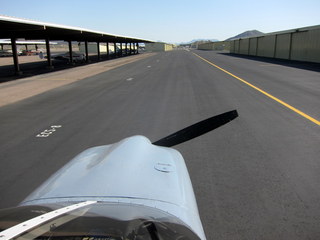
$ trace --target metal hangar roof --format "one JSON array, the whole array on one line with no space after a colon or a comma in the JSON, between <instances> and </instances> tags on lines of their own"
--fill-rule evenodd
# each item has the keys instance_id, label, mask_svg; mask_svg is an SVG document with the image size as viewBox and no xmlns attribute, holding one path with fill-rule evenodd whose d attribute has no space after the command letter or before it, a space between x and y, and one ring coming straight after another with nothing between
<instances>
[{"instance_id":1,"label":"metal hangar roof","mask_svg":"<svg viewBox=\"0 0 320 240\"><path fill-rule=\"evenodd\" d=\"M41 22L30 20L0 15L0 38L21 38L33 40L38 39L63 40L68 41L111 42L124 43L129 42L133 43L152 42L154 41L149 40L130 37L125 36L115 35L108 33L90 30L82 28L73 27L49 23Z\"/></svg>"}]
</instances>

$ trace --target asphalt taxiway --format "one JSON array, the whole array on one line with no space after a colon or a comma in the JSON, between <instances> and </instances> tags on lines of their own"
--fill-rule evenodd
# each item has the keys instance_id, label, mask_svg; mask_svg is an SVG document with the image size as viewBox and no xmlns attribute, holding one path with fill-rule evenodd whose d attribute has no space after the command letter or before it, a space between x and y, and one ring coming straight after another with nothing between
<instances>
[{"instance_id":1,"label":"asphalt taxiway","mask_svg":"<svg viewBox=\"0 0 320 240\"><path fill-rule=\"evenodd\" d=\"M143 135L154 141L201 120L236 108L240 117L221 128L175 147L184 156L191 177L207 239L320 239L320 129L318 123L320 119L320 72L276 62L266 62L262 59L244 58L212 51L187 51L182 50L162 53L68 84L0 108L0 174L1 208L15 206L52 174L80 152L89 147L113 143L132 135ZM49 137L38 137L46 130L50 130L52 126L59 126Z\"/></svg>"}]
</instances>

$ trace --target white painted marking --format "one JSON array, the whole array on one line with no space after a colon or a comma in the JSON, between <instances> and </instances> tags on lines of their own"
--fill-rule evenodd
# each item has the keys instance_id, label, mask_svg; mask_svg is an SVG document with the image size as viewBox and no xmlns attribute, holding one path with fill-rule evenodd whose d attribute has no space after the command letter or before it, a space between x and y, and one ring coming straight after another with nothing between
<instances>
[{"instance_id":1,"label":"white painted marking","mask_svg":"<svg viewBox=\"0 0 320 240\"><path fill-rule=\"evenodd\" d=\"M61 125L53 125L49 128L51 129L46 129L39 134L36 135L36 137L49 137L52 133L56 131L56 128L60 128L63 126Z\"/></svg>"},{"instance_id":2,"label":"white painted marking","mask_svg":"<svg viewBox=\"0 0 320 240\"><path fill-rule=\"evenodd\" d=\"M149 66L146 67L151 68L150 64Z\"/></svg>"},{"instance_id":3,"label":"white painted marking","mask_svg":"<svg viewBox=\"0 0 320 240\"><path fill-rule=\"evenodd\" d=\"M127 78L129 79L125 79L128 81L131 81L135 78Z\"/></svg>"},{"instance_id":4,"label":"white painted marking","mask_svg":"<svg viewBox=\"0 0 320 240\"><path fill-rule=\"evenodd\" d=\"M85 201L87 202L83 202L76 204L72 205L52 211L26 221L16 225L1 232L0 233L0 239L3 240L8 240L13 238L39 225L52 219L60 216L71 211L90 205L97 203L97 201Z\"/></svg>"}]
</instances>

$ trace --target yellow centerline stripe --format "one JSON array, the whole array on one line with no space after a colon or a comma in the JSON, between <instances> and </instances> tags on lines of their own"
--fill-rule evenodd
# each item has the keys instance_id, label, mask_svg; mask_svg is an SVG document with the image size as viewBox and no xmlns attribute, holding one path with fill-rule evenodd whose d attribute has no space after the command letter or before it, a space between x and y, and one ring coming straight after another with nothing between
<instances>
[{"instance_id":1,"label":"yellow centerline stripe","mask_svg":"<svg viewBox=\"0 0 320 240\"><path fill-rule=\"evenodd\" d=\"M309 120L318 125L320 125L320 121L319 121L312 117L295 108L292 106L277 98L261 89L255 86L248 82L237 76L218 66L204 58L195 53L193 53L194 55L211 65L215 67L233 77L244 83L262 93L272 99L302 116Z\"/></svg>"}]
</instances>

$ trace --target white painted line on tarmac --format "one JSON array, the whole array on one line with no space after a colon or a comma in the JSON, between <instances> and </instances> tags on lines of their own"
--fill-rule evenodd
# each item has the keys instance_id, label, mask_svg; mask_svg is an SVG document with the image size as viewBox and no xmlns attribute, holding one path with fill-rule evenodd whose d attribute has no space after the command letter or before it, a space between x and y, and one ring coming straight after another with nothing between
<instances>
[{"instance_id":1,"label":"white painted line on tarmac","mask_svg":"<svg viewBox=\"0 0 320 240\"><path fill-rule=\"evenodd\" d=\"M318 120L312 117L296 108L292 106L278 98L259 88L245 80L241 78L222 68L206 59L197 54L193 53L196 56L209 64L222 71L240 81L244 83L254 89L258 91L268 97L281 104L291 110L295 112L303 117L320 126L320 120Z\"/></svg>"},{"instance_id":2,"label":"white painted line on tarmac","mask_svg":"<svg viewBox=\"0 0 320 240\"><path fill-rule=\"evenodd\" d=\"M125 79L128 81L131 81L135 78L127 78L129 79Z\"/></svg>"},{"instance_id":3,"label":"white painted line on tarmac","mask_svg":"<svg viewBox=\"0 0 320 240\"><path fill-rule=\"evenodd\" d=\"M146 67L151 68L150 64L149 66Z\"/></svg>"},{"instance_id":4,"label":"white painted line on tarmac","mask_svg":"<svg viewBox=\"0 0 320 240\"><path fill-rule=\"evenodd\" d=\"M63 126L61 125L53 125L48 129L46 129L40 133L35 136L37 137L41 137L41 138L45 137L44 138L48 137L53 133L55 132L57 128L61 128Z\"/></svg>"}]
</instances>

